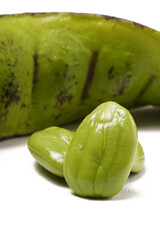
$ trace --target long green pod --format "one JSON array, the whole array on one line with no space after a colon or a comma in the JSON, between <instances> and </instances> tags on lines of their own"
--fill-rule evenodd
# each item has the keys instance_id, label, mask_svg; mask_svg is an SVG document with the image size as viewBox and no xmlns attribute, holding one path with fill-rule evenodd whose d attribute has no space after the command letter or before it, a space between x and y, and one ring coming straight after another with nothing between
<instances>
[{"instance_id":1,"label":"long green pod","mask_svg":"<svg viewBox=\"0 0 160 240\"><path fill-rule=\"evenodd\" d=\"M147 104L160 105L160 33L156 31L133 22L111 17L89 14L51 13L44 14L34 14L6 15L0 17L0 139L17 135L24 135L45 128L49 126L65 124L83 118L97 106L102 103L110 100L118 103L128 108Z\"/></svg>"}]
</instances>

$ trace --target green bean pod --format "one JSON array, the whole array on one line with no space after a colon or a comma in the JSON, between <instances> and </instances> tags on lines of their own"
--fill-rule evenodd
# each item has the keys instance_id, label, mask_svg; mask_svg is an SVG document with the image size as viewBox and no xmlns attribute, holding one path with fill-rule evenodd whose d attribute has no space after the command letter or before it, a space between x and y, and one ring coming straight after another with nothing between
<instances>
[{"instance_id":1,"label":"green bean pod","mask_svg":"<svg viewBox=\"0 0 160 240\"><path fill-rule=\"evenodd\" d=\"M113 17L90 14L50 13L24 14L6 15L0 16L0 139L20 135L25 135L47 127L60 125L82 119L101 103L108 101L114 101L128 108L149 104L156 105L160 105L160 33L154 30L133 22Z\"/></svg>"}]
</instances>

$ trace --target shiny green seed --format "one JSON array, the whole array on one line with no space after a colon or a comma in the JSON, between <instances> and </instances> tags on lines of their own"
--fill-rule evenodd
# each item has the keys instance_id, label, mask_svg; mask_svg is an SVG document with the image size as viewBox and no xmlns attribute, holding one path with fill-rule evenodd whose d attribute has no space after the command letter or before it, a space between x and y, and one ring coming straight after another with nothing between
<instances>
[{"instance_id":1,"label":"shiny green seed","mask_svg":"<svg viewBox=\"0 0 160 240\"><path fill-rule=\"evenodd\" d=\"M145 157L143 149L140 143L138 142L137 154L136 155L135 160L132 167L131 172L137 172L141 171L144 167Z\"/></svg>"},{"instance_id":2,"label":"shiny green seed","mask_svg":"<svg viewBox=\"0 0 160 240\"><path fill-rule=\"evenodd\" d=\"M134 121L128 110L114 102L108 102L102 104L84 119L78 128L69 147L64 163L64 176L71 189L77 194L84 197L112 197L120 191L129 175L136 155L138 142L137 129Z\"/></svg>"},{"instance_id":3,"label":"shiny green seed","mask_svg":"<svg viewBox=\"0 0 160 240\"><path fill-rule=\"evenodd\" d=\"M61 128L57 127L51 127L40 131L36 132L32 134L28 141L28 146L29 150L32 155L37 161L38 163L49 171L58 176L63 177L63 165L64 159L70 143L73 137L74 132Z\"/></svg>"}]
</instances>

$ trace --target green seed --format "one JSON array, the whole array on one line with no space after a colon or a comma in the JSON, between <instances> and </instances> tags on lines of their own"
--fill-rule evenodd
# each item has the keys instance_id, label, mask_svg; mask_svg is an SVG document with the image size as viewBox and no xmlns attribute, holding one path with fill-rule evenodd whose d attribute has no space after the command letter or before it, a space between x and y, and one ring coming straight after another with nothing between
<instances>
[{"instance_id":1,"label":"green seed","mask_svg":"<svg viewBox=\"0 0 160 240\"><path fill-rule=\"evenodd\" d=\"M28 147L32 155L37 161L38 163L49 171L58 176L63 177L63 164L65 156L74 133L68 130L62 128L56 127L51 127L44 130L36 132L32 134L28 141Z\"/></svg>"},{"instance_id":2,"label":"green seed","mask_svg":"<svg viewBox=\"0 0 160 240\"><path fill-rule=\"evenodd\" d=\"M130 113L126 109L114 102L108 102L102 104L98 107L89 115L84 119L78 128L69 147L64 163L64 176L71 189L77 194L84 197L108 197L113 196L120 191L129 175L136 155L138 142L136 125Z\"/></svg>"},{"instance_id":3,"label":"green seed","mask_svg":"<svg viewBox=\"0 0 160 240\"><path fill-rule=\"evenodd\" d=\"M142 170L144 166L145 158L144 152L142 147L140 143L138 141L138 145L136 157L132 167L131 172L138 172Z\"/></svg>"}]
</instances>

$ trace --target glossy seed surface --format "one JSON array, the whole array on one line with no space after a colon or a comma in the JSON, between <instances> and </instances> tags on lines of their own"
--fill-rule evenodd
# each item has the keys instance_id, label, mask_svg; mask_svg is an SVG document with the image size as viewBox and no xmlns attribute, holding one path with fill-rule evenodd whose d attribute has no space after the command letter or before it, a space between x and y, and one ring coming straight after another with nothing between
<instances>
[{"instance_id":1,"label":"glossy seed surface","mask_svg":"<svg viewBox=\"0 0 160 240\"><path fill-rule=\"evenodd\" d=\"M28 141L28 147L32 155L40 165L47 169L49 171L58 176L63 177L63 165L64 159L70 143L73 137L74 132L62 128L56 127L52 127L36 132L32 134Z\"/></svg>"},{"instance_id":2,"label":"glossy seed surface","mask_svg":"<svg viewBox=\"0 0 160 240\"><path fill-rule=\"evenodd\" d=\"M145 159L145 155L141 144L138 142L137 153L135 159L135 160L132 167L131 172L137 172L141 171L144 167Z\"/></svg>"},{"instance_id":3,"label":"glossy seed surface","mask_svg":"<svg viewBox=\"0 0 160 240\"><path fill-rule=\"evenodd\" d=\"M77 194L84 197L109 197L113 196L120 191L129 175L136 155L138 142L137 137L137 129L134 121L130 113L125 108L114 102L106 102L99 106L84 119L78 128L68 150L64 164L64 176L71 189Z\"/></svg>"}]
</instances>

